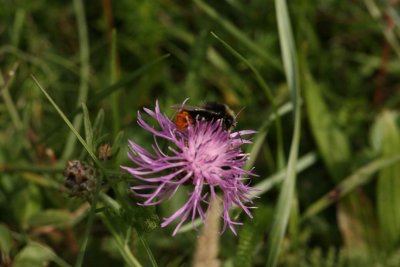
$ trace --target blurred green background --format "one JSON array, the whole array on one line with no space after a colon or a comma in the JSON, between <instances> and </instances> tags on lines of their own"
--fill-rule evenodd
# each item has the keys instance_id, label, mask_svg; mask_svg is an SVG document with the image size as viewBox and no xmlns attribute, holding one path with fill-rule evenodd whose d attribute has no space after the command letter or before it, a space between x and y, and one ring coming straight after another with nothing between
<instances>
[{"instance_id":1,"label":"blurred green background","mask_svg":"<svg viewBox=\"0 0 400 267\"><path fill-rule=\"evenodd\" d=\"M284 22L290 19L275 6L283 0L253 1L171 1L119 0L85 1L1 0L0 19L0 266L192 266L200 231L188 229L172 238L173 225L161 230L159 222L181 206L185 192L159 207L147 208L137 206L128 189L135 181L121 172L119 165L131 165L126 156L128 138L148 148L154 139L136 124L137 111L144 107L153 108L157 99L163 112L172 118L175 111L172 107L190 97L188 105L200 105L206 101L224 102L239 114L237 129L257 129L253 145L246 147L252 158L248 165L258 176L251 181L259 190L260 198L255 199L254 220L234 211L244 225L238 227L238 237L228 231L220 236L218 257L222 266L270 266L271 252L278 256L277 266L400 266L400 123L398 110L400 101L400 2L369 0L337 1L288 1L288 8L293 33L278 30L279 19ZM79 159L96 169L94 196L72 197L65 188L63 172L68 160ZM272 225L279 220L278 195L285 201L285 193L281 184L286 171L295 174L296 187L286 200L291 209L282 243L273 243L270 237L277 233ZM290 44L293 36L295 53L289 58L297 83L292 89L281 47ZM66 124L67 118L86 141L86 149ZM113 152L105 158L98 155L99 147L109 144ZM38 82L67 117L61 116L39 87ZM295 126L293 112L297 104L301 113L301 126ZM298 156L289 160L293 145L298 146ZM294 128L298 128L301 139L292 142Z\"/></svg>"}]
</instances>

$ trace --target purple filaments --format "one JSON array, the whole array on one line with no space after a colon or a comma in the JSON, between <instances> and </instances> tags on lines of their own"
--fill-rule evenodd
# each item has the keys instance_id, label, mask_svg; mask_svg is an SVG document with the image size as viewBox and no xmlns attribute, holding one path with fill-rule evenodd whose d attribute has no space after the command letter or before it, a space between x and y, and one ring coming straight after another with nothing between
<instances>
[{"instance_id":1,"label":"purple filaments","mask_svg":"<svg viewBox=\"0 0 400 267\"><path fill-rule=\"evenodd\" d=\"M221 197L223 204L222 216L224 221L223 232L228 227L236 234L234 225L242 223L233 220L230 216L229 211L234 205L239 206L248 216L252 217L249 208L243 203L253 203L249 197L250 191L255 190L248 185L248 176L255 176L252 172L242 169L249 156L240 149L242 144L252 143L242 137L256 132L248 130L233 132L226 131L219 120L209 121L197 118L194 124L189 125L185 132L180 131L173 122L160 112L158 101L154 110L144 109L146 113L156 120L159 125L160 131L148 124L138 112L138 123L141 127L154 135L155 141L151 153L134 142L129 140L130 151L128 155L135 167L122 166L122 168L138 179L142 180L144 183L131 188L138 197L144 198L144 202L139 204L146 206L159 204L173 197L179 188L183 186L190 188L187 200L185 204L162 222L161 227L165 227L175 220L179 221L173 233L174 236L183 223L189 219L193 222L198 215L204 222L207 209L211 199ZM158 144L162 138L168 142L168 149L162 150Z\"/></svg>"}]
</instances>

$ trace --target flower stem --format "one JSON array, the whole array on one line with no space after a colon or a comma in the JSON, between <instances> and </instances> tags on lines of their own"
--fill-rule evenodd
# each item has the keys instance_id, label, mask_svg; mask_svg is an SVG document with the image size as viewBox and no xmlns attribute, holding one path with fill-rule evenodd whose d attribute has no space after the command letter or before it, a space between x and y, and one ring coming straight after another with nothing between
<instances>
[{"instance_id":1,"label":"flower stem","mask_svg":"<svg viewBox=\"0 0 400 267\"><path fill-rule=\"evenodd\" d=\"M196 249L193 262L193 267L216 267L220 266L220 262L218 258L219 248L219 242L220 236L219 232L220 224L220 219L221 199L217 198L211 199L209 208L207 212L205 224L197 241Z\"/></svg>"}]
</instances>

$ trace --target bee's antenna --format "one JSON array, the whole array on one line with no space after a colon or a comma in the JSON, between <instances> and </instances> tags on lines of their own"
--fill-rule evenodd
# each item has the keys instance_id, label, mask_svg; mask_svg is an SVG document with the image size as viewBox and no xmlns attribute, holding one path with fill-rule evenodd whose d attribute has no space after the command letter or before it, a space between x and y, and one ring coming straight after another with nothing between
<instances>
[{"instance_id":1,"label":"bee's antenna","mask_svg":"<svg viewBox=\"0 0 400 267\"><path fill-rule=\"evenodd\" d=\"M176 110L175 111L173 115L173 117L175 117L178 110L184 109L182 108L186 105L185 104L189 99L190 98L186 98L183 102L182 104L178 105L173 105L172 108Z\"/></svg>"},{"instance_id":2,"label":"bee's antenna","mask_svg":"<svg viewBox=\"0 0 400 267\"><path fill-rule=\"evenodd\" d=\"M186 105L185 104L189 99L190 98L186 98L181 105L181 109L182 108Z\"/></svg>"},{"instance_id":3,"label":"bee's antenna","mask_svg":"<svg viewBox=\"0 0 400 267\"><path fill-rule=\"evenodd\" d=\"M171 108L176 109L176 110L183 109L185 105L185 104L189 99L190 98L186 98L183 102L182 104L176 104L171 106Z\"/></svg>"},{"instance_id":4,"label":"bee's antenna","mask_svg":"<svg viewBox=\"0 0 400 267\"><path fill-rule=\"evenodd\" d=\"M246 107L242 107L236 115L235 113L235 118L236 120L239 115Z\"/></svg>"}]
</instances>

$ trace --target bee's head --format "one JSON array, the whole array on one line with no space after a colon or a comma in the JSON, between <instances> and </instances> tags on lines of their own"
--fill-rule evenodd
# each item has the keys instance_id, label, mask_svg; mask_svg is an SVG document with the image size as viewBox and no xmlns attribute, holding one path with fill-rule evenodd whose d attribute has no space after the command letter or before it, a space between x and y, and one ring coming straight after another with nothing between
<instances>
[{"instance_id":1,"label":"bee's head","mask_svg":"<svg viewBox=\"0 0 400 267\"><path fill-rule=\"evenodd\" d=\"M225 116L223 120L223 124L225 129L228 130L232 129L232 128L236 127L236 121L234 117L230 116Z\"/></svg>"}]
</instances>

